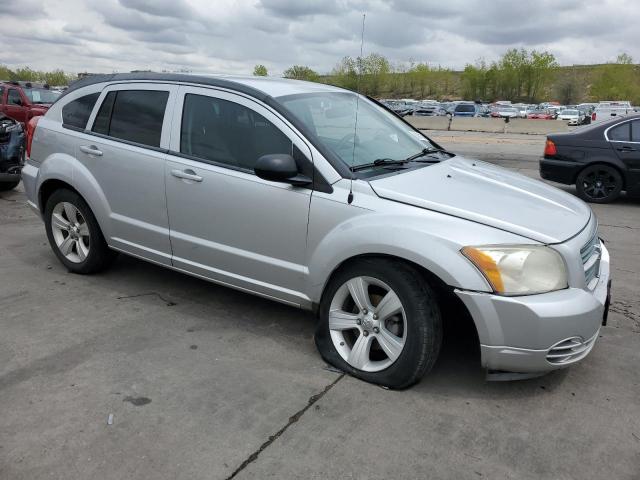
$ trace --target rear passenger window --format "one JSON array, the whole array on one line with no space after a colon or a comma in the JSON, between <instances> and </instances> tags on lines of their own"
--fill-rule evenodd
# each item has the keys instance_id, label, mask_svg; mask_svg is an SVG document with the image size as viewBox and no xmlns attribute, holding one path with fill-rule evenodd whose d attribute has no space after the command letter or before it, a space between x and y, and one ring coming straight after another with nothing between
<instances>
[{"instance_id":1,"label":"rear passenger window","mask_svg":"<svg viewBox=\"0 0 640 480\"><path fill-rule=\"evenodd\" d=\"M636 120L636 121L631 122L632 133L631 140L631 141L640 143L640 120Z\"/></svg>"},{"instance_id":2,"label":"rear passenger window","mask_svg":"<svg viewBox=\"0 0 640 480\"><path fill-rule=\"evenodd\" d=\"M180 142L180 151L187 155L234 167L253 171L257 159L263 155L280 153L292 154L292 141L269 121L257 112L236 103L216 98L191 94L186 94L184 102Z\"/></svg>"},{"instance_id":3,"label":"rear passenger window","mask_svg":"<svg viewBox=\"0 0 640 480\"><path fill-rule=\"evenodd\" d=\"M621 141L626 142L630 141L630 123L627 122L614 127L610 129L608 133L608 137L610 141Z\"/></svg>"},{"instance_id":4,"label":"rear passenger window","mask_svg":"<svg viewBox=\"0 0 640 480\"><path fill-rule=\"evenodd\" d=\"M165 91L137 90L122 90L109 92L105 98L96 117L92 131L116 138L154 147L159 147L162 127L166 105L169 93Z\"/></svg>"},{"instance_id":5,"label":"rear passenger window","mask_svg":"<svg viewBox=\"0 0 640 480\"><path fill-rule=\"evenodd\" d=\"M76 128L84 130L87 124L89 117L100 94L99 92L83 96L65 105L62 109L63 126L67 127Z\"/></svg>"}]
</instances>

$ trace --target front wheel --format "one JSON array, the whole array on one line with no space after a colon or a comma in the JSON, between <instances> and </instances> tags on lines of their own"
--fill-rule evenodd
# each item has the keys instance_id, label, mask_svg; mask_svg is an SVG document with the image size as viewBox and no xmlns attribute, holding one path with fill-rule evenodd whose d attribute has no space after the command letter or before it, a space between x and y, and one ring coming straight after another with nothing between
<instances>
[{"instance_id":1,"label":"front wheel","mask_svg":"<svg viewBox=\"0 0 640 480\"><path fill-rule=\"evenodd\" d=\"M99 226L87 203L75 192L68 190L59 190L54 192L47 201L44 214L46 231L50 245L56 255L69 271L76 273L85 274L97 272L108 266L116 254L108 248Z\"/></svg>"},{"instance_id":2,"label":"front wheel","mask_svg":"<svg viewBox=\"0 0 640 480\"><path fill-rule=\"evenodd\" d=\"M619 197L623 187L623 180L618 170L613 167L598 164L587 167L579 173L576 182L576 188L579 197L588 202L595 203L608 203L613 201Z\"/></svg>"},{"instance_id":3,"label":"front wheel","mask_svg":"<svg viewBox=\"0 0 640 480\"><path fill-rule=\"evenodd\" d=\"M354 376L370 382L397 389L406 388L419 381L423 375L431 369L438 356L442 339L442 323L435 293L416 270L402 262L384 259L363 259L347 267L334 276L327 287L320 306L319 319L315 340L322 357L330 364Z\"/></svg>"}]
</instances>

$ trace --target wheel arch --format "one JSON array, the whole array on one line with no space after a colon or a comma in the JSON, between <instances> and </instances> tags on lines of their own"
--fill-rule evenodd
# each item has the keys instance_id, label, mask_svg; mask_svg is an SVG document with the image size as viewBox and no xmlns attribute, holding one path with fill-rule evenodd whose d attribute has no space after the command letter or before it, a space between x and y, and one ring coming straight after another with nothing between
<instances>
[{"instance_id":1,"label":"wheel arch","mask_svg":"<svg viewBox=\"0 0 640 480\"><path fill-rule=\"evenodd\" d=\"M110 232L108 231L110 210L106 197L100 186L89 170L76 159L70 155L54 154L47 158L40 166L38 174L36 193L39 211L44 213L46 206L46 202L52 193L61 188L67 189L75 192L86 202L96 219L107 242L110 237Z\"/></svg>"},{"instance_id":2,"label":"wheel arch","mask_svg":"<svg viewBox=\"0 0 640 480\"><path fill-rule=\"evenodd\" d=\"M577 183L578 178L581 173L587 168L599 165L610 167L617 171L620 175L623 183L622 190L626 190L627 184L627 170L622 161L618 160L612 160L608 158L601 158L599 159L595 159L584 165L576 171L575 176L573 183Z\"/></svg>"},{"instance_id":3,"label":"wheel arch","mask_svg":"<svg viewBox=\"0 0 640 480\"><path fill-rule=\"evenodd\" d=\"M351 265L363 259L382 259L400 262L416 270L426 283L436 292L438 304L442 314L443 322L449 328L453 327L457 330L461 329L473 333L477 345L480 345L478 327L464 302L454 293L454 288L449 285L437 275L422 265L410 260L395 255L382 253L363 253L345 259L335 267L327 278L322 288L322 293L320 302L324 301L327 288L333 278L340 272ZM314 305L314 314L318 315L320 303Z\"/></svg>"}]
</instances>

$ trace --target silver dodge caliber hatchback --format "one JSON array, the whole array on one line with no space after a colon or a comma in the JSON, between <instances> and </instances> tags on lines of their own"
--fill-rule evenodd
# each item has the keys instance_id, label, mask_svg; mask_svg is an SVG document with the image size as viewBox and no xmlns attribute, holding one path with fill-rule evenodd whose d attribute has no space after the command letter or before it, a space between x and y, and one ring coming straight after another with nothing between
<instances>
[{"instance_id":1,"label":"silver dodge caliber hatchback","mask_svg":"<svg viewBox=\"0 0 640 480\"><path fill-rule=\"evenodd\" d=\"M482 365L498 378L519 378L543 373L581 361L592 349L609 306L609 253L598 236L596 217L585 203L560 190L482 162L463 158L446 151L373 100L342 89L319 84L268 78L208 77L151 73L96 76L75 83L31 129L23 181L32 208L43 218L51 248L69 271L86 274L105 268L117 251L224 285L317 312L316 344L325 361L361 379L393 388L409 387L431 369L439 354L444 326L462 316L471 319L478 335Z\"/></svg>"}]
</instances>

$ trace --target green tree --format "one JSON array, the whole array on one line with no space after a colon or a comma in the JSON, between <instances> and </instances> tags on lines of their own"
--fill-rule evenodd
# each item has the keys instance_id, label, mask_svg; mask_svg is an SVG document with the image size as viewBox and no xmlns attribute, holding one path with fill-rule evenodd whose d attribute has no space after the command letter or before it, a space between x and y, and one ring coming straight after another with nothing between
<instances>
[{"instance_id":1,"label":"green tree","mask_svg":"<svg viewBox=\"0 0 640 480\"><path fill-rule=\"evenodd\" d=\"M358 74L355 60L348 56L344 56L332 70L331 75L330 82L347 89L356 90L358 83Z\"/></svg>"},{"instance_id":2,"label":"green tree","mask_svg":"<svg viewBox=\"0 0 640 480\"><path fill-rule=\"evenodd\" d=\"M640 102L640 72L637 66L632 64L632 58L626 54L622 54L617 57L616 63L611 63L600 66L596 69L595 78L590 89L590 95L594 101L609 100L628 100L634 103Z\"/></svg>"},{"instance_id":3,"label":"green tree","mask_svg":"<svg viewBox=\"0 0 640 480\"><path fill-rule=\"evenodd\" d=\"M256 76L268 76L268 72L267 68L263 65L262 64L258 64L254 66L253 75Z\"/></svg>"},{"instance_id":4,"label":"green tree","mask_svg":"<svg viewBox=\"0 0 640 480\"><path fill-rule=\"evenodd\" d=\"M318 81L319 77L318 73L306 66L298 65L294 65L283 72L284 79L285 78L300 80L313 81Z\"/></svg>"},{"instance_id":5,"label":"green tree","mask_svg":"<svg viewBox=\"0 0 640 480\"><path fill-rule=\"evenodd\" d=\"M357 66L362 78L361 90L365 93L372 95L378 95L381 91L383 84L388 80L388 76L391 71L390 62L383 56L377 53L373 53L365 57L358 57L357 62Z\"/></svg>"}]
</instances>

